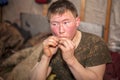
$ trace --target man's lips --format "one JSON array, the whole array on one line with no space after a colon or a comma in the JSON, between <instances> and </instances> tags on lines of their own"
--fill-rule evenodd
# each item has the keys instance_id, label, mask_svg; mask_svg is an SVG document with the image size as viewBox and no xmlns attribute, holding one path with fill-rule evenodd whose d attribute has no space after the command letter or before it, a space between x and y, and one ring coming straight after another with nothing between
<instances>
[{"instance_id":1,"label":"man's lips","mask_svg":"<svg viewBox=\"0 0 120 80\"><path fill-rule=\"evenodd\" d=\"M65 36L58 36L58 38L68 38Z\"/></svg>"}]
</instances>

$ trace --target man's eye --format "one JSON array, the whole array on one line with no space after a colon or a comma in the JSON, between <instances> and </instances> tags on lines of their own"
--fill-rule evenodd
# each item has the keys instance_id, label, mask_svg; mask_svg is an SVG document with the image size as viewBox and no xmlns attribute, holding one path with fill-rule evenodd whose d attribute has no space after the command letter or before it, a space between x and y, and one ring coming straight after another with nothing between
<instances>
[{"instance_id":1,"label":"man's eye","mask_svg":"<svg viewBox=\"0 0 120 80\"><path fill-rule=\"evenodd\" d=\"M52 26L57 26L59 24L55 23L51 23Z\"/></svg>"},{"instance_id":2,"label":"man's eye","mask_svg":"<svg viewBox=\"0 0 120 80\"><path fill-rule=\"evenodd\" d=\"M69 24L69 22L67 21L65 22L63 23L65 24Z\"/></svg>"}]
</instances>

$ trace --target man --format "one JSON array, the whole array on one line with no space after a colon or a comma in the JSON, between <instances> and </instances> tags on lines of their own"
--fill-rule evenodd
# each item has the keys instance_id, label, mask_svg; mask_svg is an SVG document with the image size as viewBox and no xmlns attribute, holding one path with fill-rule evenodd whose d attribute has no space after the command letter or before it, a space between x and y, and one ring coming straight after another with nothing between
<instances>
[{"instance_id":1,"label":"man","mask_svg":"<svg viewBox=\"0 0 120 80\"><path fill-rule=\"evenodd\" d=\"M40 60L35 66L32 71L31 80L46 80L51 76L54 74L55 76L54 80L102 80L105 71L106 63L111 62L111 60L108 49L106 45L102 39L92 34L87 33L77 30L77 26L78 27L80 23L80 19L78 16L77 11L74 5L70 2L66 0L59 0L53 3L52 3L48 10L48 19L50 23L50 27L53 35L49 36L48 38L43 41L43 49L41 53Z\"/></svg>"}]
</instances>

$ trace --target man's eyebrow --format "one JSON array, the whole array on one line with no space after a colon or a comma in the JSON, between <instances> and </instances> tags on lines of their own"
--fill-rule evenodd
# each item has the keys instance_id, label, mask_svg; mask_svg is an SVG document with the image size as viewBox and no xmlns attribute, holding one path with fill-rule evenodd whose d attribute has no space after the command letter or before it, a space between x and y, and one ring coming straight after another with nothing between
<instances>
[{"instance_id":1,"label":"man's eyebrow","mask_svg":"<svg viewBox=\"0 0 120 80\"><path fill-rule=\"evenodd\" d=\"M69 21L71 19L64 19L61 21ZM56 22L57 23L59 21L49 21L52 22Z\"/></svg>"},{"instance_id":2,"label":"man's eyebrow","mask_svg":"<svg viewBox=\"0 0 120 80\"><path fill-rule=\"evenodd\" d=\"M62 21L71 20L69 19L65 19Z\"/></svg>"},{"instance_id":3,"label":"man's eyebrow","mask_svg":"<svg viewBox=\"0 0 120 80\"><path fill-rule=\"evenodd\" d=\"M58 23L58 21L49 21L53 23Z\"/></svg>"}]
</instances>

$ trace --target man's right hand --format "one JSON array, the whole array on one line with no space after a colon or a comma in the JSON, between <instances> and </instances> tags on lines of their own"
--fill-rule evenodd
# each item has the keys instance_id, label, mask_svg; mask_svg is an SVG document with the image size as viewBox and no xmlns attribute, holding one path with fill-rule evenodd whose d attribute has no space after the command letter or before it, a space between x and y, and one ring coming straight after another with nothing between
<instances>
[{"instance_id":1,"label":"man's right hand","mask_svg":"<svg viewBox=\"0 0 120 80\"><path fill-rule=\"evenodd\" d=\"M59 38L58 38L55 36L52 36L48 37L45 41L44 39L43 46L43 50L46 56L51 58L56 52L58 48Z\"/></svg>"}]
</instances>

